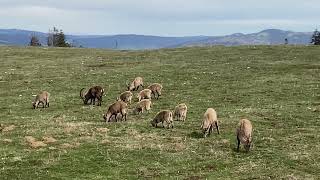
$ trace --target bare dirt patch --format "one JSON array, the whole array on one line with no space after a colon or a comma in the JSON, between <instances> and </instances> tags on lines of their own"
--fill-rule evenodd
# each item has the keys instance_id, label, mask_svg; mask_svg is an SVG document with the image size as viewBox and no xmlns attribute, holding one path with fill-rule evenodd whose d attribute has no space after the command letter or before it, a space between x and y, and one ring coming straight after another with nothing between
<instances>
[{"instance_id":1,"label":"bare dirt patch","mask_svg":"<svg viewBox=\"0 0 320 180\"><path fill-rule=\"evenodd\" d=\"M31 136L25 136L25 139L28 143L30 147L35 148L39 148L47 146L47 144L45 144L45 143L41 141L37 141L36 138L35 138Z\"/></svg>"}]
</instances>

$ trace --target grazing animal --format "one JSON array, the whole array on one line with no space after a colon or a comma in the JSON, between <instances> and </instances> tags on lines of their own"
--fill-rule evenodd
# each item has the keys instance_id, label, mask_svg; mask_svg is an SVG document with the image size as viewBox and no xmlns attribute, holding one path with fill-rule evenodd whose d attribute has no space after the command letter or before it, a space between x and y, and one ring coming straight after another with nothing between
<instances>
[{"instance_id":1,"label":"grazing animal","mask_svg":"<svg viewBox=\"0 0 320 180\"><path fill-rule=\"evenodd\" d=\"M83 92L85 88L82 88L80 91L80 96L82 99L84 103L84 104L88 104L89 99L90 100L90 104L93 103L91 104L95 105L95 99L99 100L98 101L98 106L101 106L102 98L102 97L104 93L104 89L100 86L93 86L95 87L91 87L87 92L83 93Z\"/></svg>"},{"instance_id":2,"label":"grazing animal","mask_svg":"<svg viewBox=\"0 0 320 180\"><path fill-rule=\"evenodd\" d=\"M126 91L122 93L117 99L119 101L120 100L126 103L132 104L131 103L131 102L133 94L129 91Z\"/></svg>"},{"instance_id":3,"label":"grazing animal","mask_svg":"<svg viewBox=\"0 0 320 180\"><path fill-rule=\"evenodd\" d=\"M187 111L187 107L185 103L184 103L177 105L175 108L174 114L174 118L177 120L185 121L186 119Z\"/></svg>"},{"instance_id":4,"label":"grazing animal","mask_svg":"<svg viewBox=\"0 0 320 180\"><path fill-rule=\"evenodd\" d=\"M217 130L218 135L219 133L219 128L218 124L217 115L216 111L212 108L208 108L206 112L204 114L203 118L203 122L201 128L203 132L204 136L204 138L208 135L210 135L213 129L214 124L215 125Z\"/></svg>"},{"instance_id":5,"label":"grazing animal","mask_svg":"<svg viewBox=\"0 0 320 180\"><path fill-rule=\"evenodd\" d=\"M122 117L121 118L122 121L124 117L125 122L127 119L127 113L128 109L127 108L127 104L122 101L116 101L116 102L110 105L107 112L104 114L103 118L104 118L106 122L110 122L112 116L114 116L117 122L117 117L118 113L121 113Z\"/></svg>"},{"instance_id":6,"label":"grazing animal","mask_svg":"<svg viewBox=\"0 0 320 180\"><path fill-rule=\"evenodd\" d=\"M137 95L138 101L140 101L144 99L151 99L151 97L152 91L149 89L143 89L145 90L141 90Z\"/></svg>"},{"instance_id":7,"label":"grazing animal","mask_svg":"<svg viewBox=\"0 0 320 180\"><path fill-rule=\"evenodd\" d=\"M128 91L135 91L139 89L139 87L143 87L141 88L145 87L143 85L143 78L141 77L137 77L130 83L132 84L128 84L127 87Z\"/></svg>"},{"instance_id":8,"label":"grazing animal","mask_svg":"<svg viewBox=\"0 0 320 180\"><path fill-rule=\"evenodd\" d=\"M137 103L136 108L135 107L134 112L139 113L137 114L142 113L146 110L148 113L152 106L152 103L150 99L144 99L142 100L141 101Z\"/></svg>"},{"instance_id":9,"label":"grazing animal","mask_svg":"<svg viewBox=\"0 0 320 180\"><path fill-rule=\"evenodd\" d=\"M166 122L167 126L167 128L170 128L170 125L172 129L173 127L173 116L171 111L167 110L163 110L163 111L158 112L154 118L151 122L151 123L153 127L157 127L157 124L161 122L162 122L162 125L164 129L164 122Z\"/></svg>"},{"instance_id":10,"label":"grazing animal","mask_svg":"<svg viewBox=\"0 0 320 180\"><path fill-rule=\"evenodd\" d=\"M247 119L241 119L238 125L238 127L236 131L237 139L237 151L239 151L240 143L241 142L244 146L245 150L248 152L250 149L252 141L252 132L253 128L251 122Z\"/></svg>"},{"instance_id":11,"label":"grazing animal","mask_svg":"<svg viewBox=\"0 0 320 180\"><path fill-rule=\"evenodd\" d=\"M31 104L33 104L33 108L35 109L39 107L38 106L41 102L43 106L43 108L48 107L49 107L49 99L50 93L47 92L47 91L43 91L41 92L36 96L35 101Z\"/></svg>"},{"instance_id":12,"label":"grazing animal","mask_svg":"<svg viewBox=\"0 0 320 180\"><path fill-rule=\"evenodd\" d=\"M155 84L151 84L150 87L149 85L147 89L150 89L151 90L154 97L154 98L158 99L161 95L161 91L163 87L162 86L162 85L158 83L153 83Z\"/></svg>"}]
</instances>

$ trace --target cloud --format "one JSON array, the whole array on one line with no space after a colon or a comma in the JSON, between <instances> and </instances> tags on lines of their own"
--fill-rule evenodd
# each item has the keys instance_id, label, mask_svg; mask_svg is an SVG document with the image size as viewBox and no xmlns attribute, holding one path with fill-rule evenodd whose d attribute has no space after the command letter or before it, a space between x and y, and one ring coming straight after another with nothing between
<instances>
[{"instance_id":1,"label":"cloud","mask_svg":"<svg viewBox=\"0 0 320 180\"><path fill-rule=\"evenodd\" d=\"M111 0L104 1L100 0L70 0L66 1L58 0L16 0L4 1L0 0L0 28L20 28L44 31L53 26L57 26L70 33L93 34L112 34L129 33L144 34L167 35L192 35L201 34L210 35L223 34L231 32L252 32L257 30L271 27L298 30L308 30L310 31L320 24L317 13L320 11L320 4L315 0L310 0L306 1L300 0L271 0L267 1L245 0L233 1L235 0L192 0L188 1L182 0Z\"/></svg>"}]
</instances>

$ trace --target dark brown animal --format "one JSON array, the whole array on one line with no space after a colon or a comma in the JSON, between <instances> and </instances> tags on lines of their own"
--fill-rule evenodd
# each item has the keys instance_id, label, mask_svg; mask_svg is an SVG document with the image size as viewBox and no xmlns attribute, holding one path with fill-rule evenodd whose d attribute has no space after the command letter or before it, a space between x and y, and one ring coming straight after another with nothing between
<instances>
[{"instance_id":1,"label":"dark brown animal","mask_svg":"<svg viewBox=\"0 0 320 180\"><path fill-rule=\"evenodd\" d=\"M98 106L101 106L102 98L102 97L104 93L104 89L100 86L93 86L95 87L91 87L86 93L83 93L83 90L86 88L82 88L80 91L80 96L82 99L84 103L84 104L88 104L89 99L90 100L90 104L96 105L95 104L95 99L99 100L98 101Z\"/></svg>"}]
</instances>

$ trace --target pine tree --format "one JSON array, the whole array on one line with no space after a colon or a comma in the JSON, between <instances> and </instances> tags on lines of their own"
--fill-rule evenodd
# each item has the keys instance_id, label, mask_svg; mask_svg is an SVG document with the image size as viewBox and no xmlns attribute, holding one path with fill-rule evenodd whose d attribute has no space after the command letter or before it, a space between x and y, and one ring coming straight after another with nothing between
<instances>
[{"instance_id":1,"label":"pine tree","mask_svg":"<svg viewBox=\"0 0 320 180\"><path fill-rule=\"evenodd\" d=\"M47 40L47 44L48 46L59 47L71 47L69 43L66 42L66 39L64 34L62 30L59 31L56 27L53 27L53 30L49 29L48 37Z\"/></svg>"},{"instance_id":2,"label":"pine tree","mask_svg":"<svg viewBox=\"0 0 320 180\"><path fill-rule=\"evenodd\" d=\"M66 42L66 39L64 34L62 30L59 30L61 31L56 34L57 35L56 44L57 47L70 47L70 44Z\"/></svg>"},{"instance_id":3,"label":"pine tree","mask_svg":"<svg viewBox=\"0 0 320 180\"><path fill-rule=\"evenodd\" d=\"M311 44L316 45L320 45L320 32L316 29L313 34L312 36L311 43Z\"/></svg>"}]
</instances>

